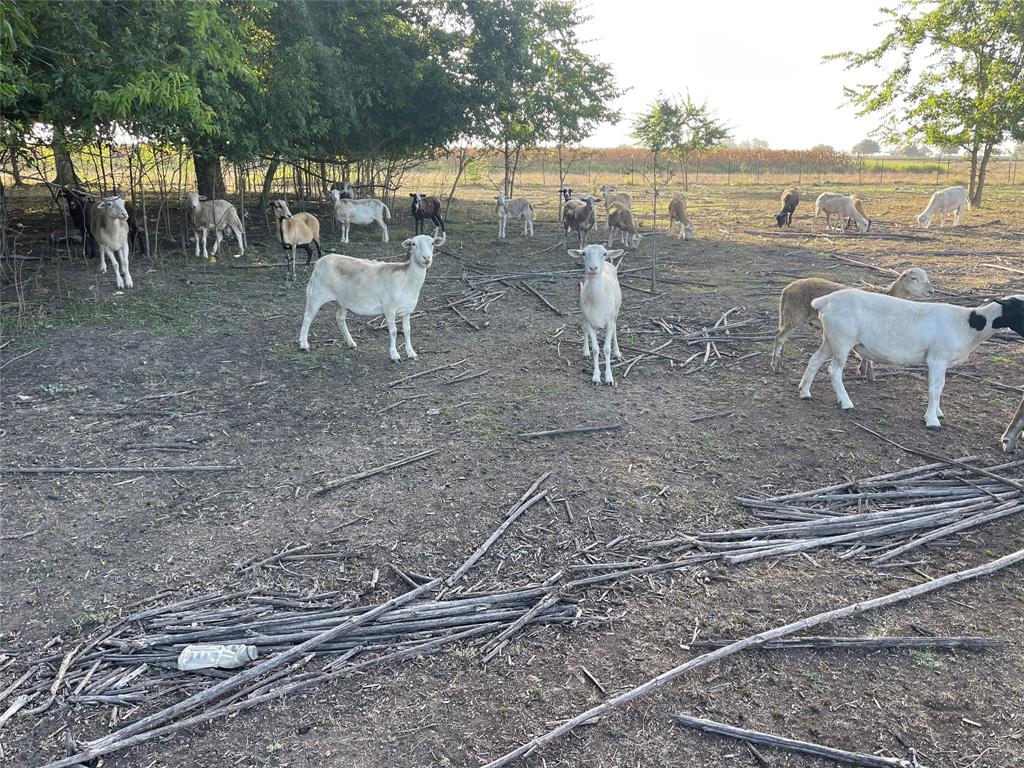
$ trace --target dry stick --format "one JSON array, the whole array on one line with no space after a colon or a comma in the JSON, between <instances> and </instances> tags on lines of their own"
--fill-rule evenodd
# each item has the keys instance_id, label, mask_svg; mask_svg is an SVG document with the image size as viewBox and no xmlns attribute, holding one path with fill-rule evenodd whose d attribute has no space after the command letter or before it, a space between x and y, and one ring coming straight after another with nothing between
<instances>
[{"instance_id":1,"label":"dry stick","mask_svg":"<svg viewBox=\"0 0 1024 768\"><path fill-rule=\"evenodd\" d=\"M0 474L22 474L26 475L59 474L99 474L140 473L149 474L165 472L218 472L233 471L241 469L241 465L181 465L175 466L154 467L150 466L132 467L84 467L66 466L44 467L0 467Z\"/></svg>"},{"instance_id":2,"label":"dry stick","mask_svg":"<svg viewBox=\"0 0 1024 768\"><path fill-rule=\"evenodd\" d=\"M546 472L534 482L528 490L510 510L504 522L492 533L490 537L473 552L469 557L445 582L447 588L454 586L465 574L487 551L518 517L547 495L547 490L535 493L537 488L550 477L551 472ZM531 497L530 494L536 494Z\"/></svg>"},{"instance_id":3,"label":"dry stick","mask_svg":"<svg viewBox=\"0 0 1024 768\"><path fill-rule=\"evenodd\" d=\"M735 410L729 410L725 411L717 412L701 416L691 418L689 423L694 423L719 418L729 417L735 414Z\"/></svg>"},{"instance_id":4,"label":"dry stick","mask_svg":"<svg viewBox=\"0 0 1024 768\"><path fill-rule=\"evenodd\" d=\"M531 286L523 281L519 281L518 285L538 298L550 309L557 315L564 316L564 312L558 309L547 300L541 293Z\"/></svg>"},{"instance_id":5,"label":"dry stick","mask_svg":"<svg viewBox=\"0 0 1024 768\"><path fill-rule=\"evenodd\" d=\"M334 640L375 619L394 608L407 603L434 589L442 582L436 579L326 630L304 642L165 709L136 721L105 737L89 743L81 753L50 764L47 768L62 768L80 763L113 751L118 743L129 737L147 730L206 704L304 655L322 644Z\"/></svg>"},{"instance_id":6,"label":"dry stick","mask_svg":"<svg viewBox=\"0 0 1024 768\"><path fill-rule=\"evenodd\" d=\"M973 636L932 637L904 636L877 637L808 636L766 642L761 645L762 649L782 650L801 649L858 649L869 650L915 648L974 649L1003 647L1006 641L1000 638ZM696 649L719 648L729 645L736 641L730 640L705 640L689 643L690 647Z\"/></svg>"},{"instance_id":7,"label":"dry stick","mask_svg":"<svg viewBox=\"0 0 1024 768\"><path fill-rule=\"evenodd\" d=\"M889 758L866 754L859 754L806 742L727 725L704 719L674 713L669 716L679 725L705 732L742 740L752 743L784 749L795 752L833 760L867 768L910 768L914 765L911 761L899 758Z\"/></svg>"},{"instance_id":8,"label":"dry stick","mask_svg":"<svg viewBox=\"0 0 1024 768\"><path fill-rule=\"evenodd\" d=\"M486 652L482 660L486 662L501 651L514 634L533 619L537 615L559 602L561 597L554 587L551 592L537 603L499 634L487 643L482 650Z\"/></svg>"},{"instance_id":9,"label":"dry stick","mask_svg":"<svg viewBox=\"0 0 1024 768\"><path fill-rule=\"evenodd\" d=\"M971 579L991 574L1024 561L1024 549L977 567L959 572L896 592L821 613L754 635L692 659L600 705L594 707L484 766L484 768L496 768L507 765L538 748L553 741L598 716L619 708L659 688L690 671L720 660L752 647L831 621L844 618L897 603Z\"/></svg>"},{"instance_id":10,"label":"dry stick","mask_svg":"<svg viewBox=\"0 0 1024 768\"><path fill-rule=\"evenodd\" d=\"M921 450L907 447L890 439L859 423L854 422L855 426L906 452L967 470L973 473L988 477L1024 492L1024 483L1002 476L982 468L969 465L961 461L947 458Z\"/></svg>"},{"instance_id":11,"label":"dry stick","mask_svg":"<svg viewBox=\"0 0 1024 768\"><path fill-rule=\"evenodd\" d=\"M522 439L531 439L535 438L571 434L586 433L621 429L623 424L608 424L603 425L558 429L545 431L520 433L519 436Z\"/></svg>"},{"instance_id":12,"label":"dry stick","mask_svg":"<svg viewBox=\"0 0 1024 768\"><path fill-rule=\"evenodd\" d=\"M414 379L439 371L454 368L466 362L468 358L464 358L454 363L437 366L417 373L406 376L391 382L387 386L390 388Z\"/></svg>"},{"instance_id":13,"label":"dry stick","mask_svg":"<svg viewBox=\"0 0 1024 768\"><path fill-rule=\"evenodd\" d=\"M313 495L322 495L340 486L360 480L424 459L437 453L438 449L430 449L428 450L372 469L357 473L335 480L330 481L313 492Z\"/></svg>"}]
</instances>

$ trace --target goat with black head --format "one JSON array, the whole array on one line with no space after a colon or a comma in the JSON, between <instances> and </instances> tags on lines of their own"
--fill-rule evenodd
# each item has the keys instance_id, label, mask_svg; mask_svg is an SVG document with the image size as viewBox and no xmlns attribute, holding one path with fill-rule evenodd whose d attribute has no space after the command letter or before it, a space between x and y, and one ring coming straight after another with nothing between
<instances>
[{"instance_id":1,"label":"goat with black head","mask_svg":"<svg viewBox=\"0 0 1024 768\"><path fill-rule=\"evenodd\" d=\"M415 225L415 234L424 234L425 220L430 219L434 225L434 235L436 238L438 231L445 234L445 225L440 212L441 205L438 198L430 196L424 196L419 193L409 193L412 199L411 210Z\"/></svg>"}]
</instances>

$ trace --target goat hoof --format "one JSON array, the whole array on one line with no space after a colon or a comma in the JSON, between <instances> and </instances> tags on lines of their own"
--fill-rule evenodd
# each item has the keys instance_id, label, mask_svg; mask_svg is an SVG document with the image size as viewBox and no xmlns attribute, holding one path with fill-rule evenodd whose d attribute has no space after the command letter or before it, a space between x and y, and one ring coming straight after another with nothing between
<instances>
[{"instance_id":1,"label":"goat hoof","mask_svg":"<svg viewBox=\"0 0 1024 768\"><path fill-rule=\"evenodd\" d=\"M941 424L937 425L926 425L926 429L932 432L940 432L944 429Z\"/></svg>"},{"instance_id":2,"label":"goat hoof","mask_svg":"<svg viewBox=\"0 0 1024 768\"><path fill-rule=\"evenodd\" d=\"M415 360L418 359L418 354L412 351L408 351L407 354L407 358L411 360Z\"/></svg>"},{"instance_id":3,"label":"goat hoof","mask_svg":"<svg viewBox=\"0 0 1024 768\"><path fill-rule=\"evenodd\" d=\"M803 400L810 400L813 398L812 397L809 393L807 394L800 393L800 399Z\"/></svg>"}]
</instances>

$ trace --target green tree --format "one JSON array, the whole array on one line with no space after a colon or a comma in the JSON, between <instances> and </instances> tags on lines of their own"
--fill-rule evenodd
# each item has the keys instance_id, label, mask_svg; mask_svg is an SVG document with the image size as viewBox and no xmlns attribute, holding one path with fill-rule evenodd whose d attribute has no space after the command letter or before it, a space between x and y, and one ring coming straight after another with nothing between
<instances>
[{"instance_id":1,"label":"green tree","mask_svg":"<svg viewBox=\"0 0 1024 768\"><path fill-rule=\"evenodd\" d=\"M657 165L658 155L667 150L677 157L682 166L684 174L684 186L688 186L688 159L693 152L702 151L723 144L729 137L729 129L717 119L706 101L697 104L688 94L685 98L672 98L660 97L651 105L646 113L642 114L634 121L632 135L642 145L654 153Z\"/></svg>"},{"instance_id":2,"label":"green tree","mask_svg":"<svg viewBox=\"0 0 1024 768\"><path fill-rule=\"evenodd\" d=\"M1024 3L1020 0L907 0L894 8L883 9L889 19L889 32L878 46L864 53L846 51L825 58L847 61L847 69L871 66L884 72L879 82L845 90L863 114L879 114L883 119L882 135L890 142L908 141L963 148L971 158L969 192L973 205L980 208L989 160L995 147L1009 138L1024 140Z\"/></svg>"},{"instance_id":3,"label":"green tree","mask_svg":"<svg viewBox=\"0 0 1024 768\"><path fill-rule=\"evenodd\" d=\"M852 148L852 153L859 155L873 155L880 152L881 148L878 142L870 138L866 138L858 143Z\"/></svg>"}]
</instances>

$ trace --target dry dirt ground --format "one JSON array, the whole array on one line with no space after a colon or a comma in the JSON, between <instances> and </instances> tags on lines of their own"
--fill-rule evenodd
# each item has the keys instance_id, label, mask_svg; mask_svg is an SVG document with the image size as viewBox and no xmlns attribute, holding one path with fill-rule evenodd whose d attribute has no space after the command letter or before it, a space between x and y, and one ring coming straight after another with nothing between
<instances>
[{"instance_id":1,"label":"dry dirt ground","mask_svg":"<svg viewBox=\"0 0 1024 768\"><path fill-rule=\"evenodd\" d=\"M732 497L797 490L924 463L854 427L855 420L911 446L948 456L978 454L991 464L1002 458L997 440L1020 395L992 384L1022 385L1024 343L989 342L948 382L943 403L949 427L935 435L924 430L925 384L918 371L891 372L872 384L847 372L855 412L841 412L823 373L808 403L797 397L797 380L816 341L809 329L789 344L782 376L767 372L770 342L756 342L729 353L758 355L688 375L664 359L640 362L615 387L594 387L582 356L574 274L528 280L558 311L516 286L483 311L463 310L468 322L444 304L468 291L463 275L569 270L550 191L528 190L542 211L535 238L499 241L488 204L462 201L452 209L449 240L428 275L412 330L419 361L390 362L385 331L355 320L356 351L342 345L329 307L315 320L309 354L297 350L305 276L286 291L280 268L252 266L278 257L267 231L252 226L250 253L211 264L177 256L133 260L136 289L122 293L81 256L25 265L28 307L19 328L16 309L5 308L2 433L4 465L238 464L239 471L217 474L6 476L3 480L1 652L21 655L0 677L3 689L53 637L66 647L160 591L185 596L212 589L335 589L371 604L405 591L387 563L423 574L445 576L500 523L511 503L545 470L558 494L572 500L573 518L539 505L519 520L474 570L512 585L536 581L589 552L611 559L602 544L626 534L639 543L680 532L740 527L755 520ZM809 614L891 591L1024 547L1020 520L1010 518L965 536L957 547L928 549L919 568L877 570L830 553L621 583L580 596L606 623L533 629L485 666L471 646L356 677L108 758L116 766L476 766L605 698L581 672L585 666L612 696L696 654L684 647L694 637L741 637ZM666 716L673 710L861 752L906 756L913 745L926 766L954 768L1024 766L1024 574L1018 569L822 629L830 634L973 634L1005 637L1006 647L982 652L753 652L701 670L533 755L530 766L754 766L754 758L737 742L678 730ZM928 196L924 188L873 188L864 196L875 221L870 235L808 236L816 189L807 187L791 231L774 228L778 186L694 187L688 197L698 236L688 243L657 237L661 281L650 294L646 272L630 274L620 319L622 344L646 349L664 341L650 319L673 316L697 330L730 309L771 333L779 290L794 277L820 275L852 284L885 282L885 276L837 257L886 268L926 267L937 288L966 299L1024 291L1019 271L1024 267L1024 194L992 186L985 209L968 213L966 228L913 234L910 224ZM0 733L5 765L34 766L62 755L62 725L84 740L108 732L109 710L55 710L43 717L14 717ZM353 558L238 573L238 565L355 520L348 528ZM394 260L412 227L398 211L389 245L364 228L344 247L326 234L325 249ZM430 448L442 449L435 457L317 497L307 494L323 482ZM39 253L53 221L16 203L12 218L27 224L20 251ZM622 431L525 441L519 432L621 421ZM447 370L389 388L401 376L467 358L462 370L487 374L456 384ZM819 766L827 763L765 749L772 766ZM621 269L650 265L653 238L648 236ZM188 449L163 454L141 446L185 442ZM676 344L665 351L686 358L694 351ZM696 417L723 411L734 415L691 423Z\"/></svg>"}]
</instances>

